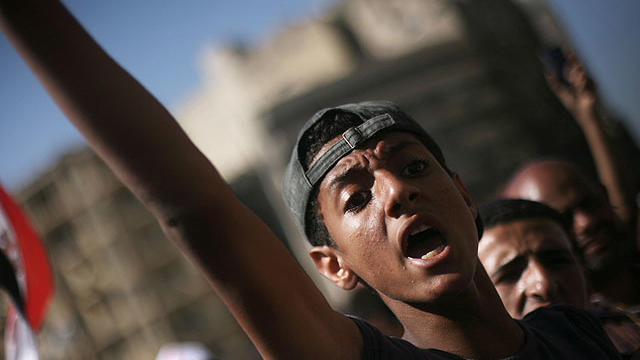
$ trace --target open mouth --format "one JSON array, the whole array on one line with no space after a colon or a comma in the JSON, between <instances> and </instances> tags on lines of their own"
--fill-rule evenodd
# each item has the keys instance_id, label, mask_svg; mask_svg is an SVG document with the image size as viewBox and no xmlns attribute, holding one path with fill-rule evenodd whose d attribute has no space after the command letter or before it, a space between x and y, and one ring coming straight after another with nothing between
<instances>
[{"instance_id":1,"label":"open mouth","mask_svg":"<svg viewBox=\"0 0 640 360\"><path fill-rule=\"evenodd\" d=\"M441 253L446 248L446 241L440 232L436 229L425 225L421 225L410 234L407 240L407 243L405 255L411 258L427 260Z\"/></svg>"}]
</instances>

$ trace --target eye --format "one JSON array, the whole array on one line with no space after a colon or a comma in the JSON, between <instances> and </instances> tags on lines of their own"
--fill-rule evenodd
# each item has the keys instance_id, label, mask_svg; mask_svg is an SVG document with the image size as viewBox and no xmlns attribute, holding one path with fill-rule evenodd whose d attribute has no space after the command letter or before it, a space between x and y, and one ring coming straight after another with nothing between
<instances>
[{"instance_id":1,"label":"eye","mask_svg":"<svg viewBox=\"0 0 640 360\"><path fill-rule=\"evenodd\" d=\"M558 268L575 263L573 256L569 252L559 251L550 251L539 255L539 261L549 268Z\"/></svg>"},{"instance_id":2,"label":"eye","mask_svg":"<svg viewBox=\"0 0 640 360\"><path fill-rule=\"evenodd\" d=\"M511 284L517 282L520 277L521 274L517 271L510 271L500 274L495 280L495 284Z\"/></svg>"},{"instance_id":3,"label":"eye","mask_svg":"<svg viewBox=\"0 0 640 360\"><path fill-rule=\"evenodd\" d=\"M402 173L405 176L415 176L420 174L425 170L427 166L427 162L423 160L417 160L410 162L408 165L403 168Z\"/></svg>"},{"instance_id":4,"label":"eye","mask_svg":"<svg viewBox=\"0 0 640 360\"><path fill-rule=\"evenodd\" d=\"M516 283L520 278L526 267L529 261L523 256L519 256L514 259L508 263L502 266L494 275L495 281L493 282L497 285L502 283L503 285Z\"/></svg>"},{"instance_id":5,"label":"eye","mask_svg":"<svg viewBox=\"0 0 640 360\"><path fill-rule=\"evenodd\" d=\"M369 191L360 191L354 193L350 196L345 204L344 212L356 212L363 208L370 200L371 195Z\"/></svg>"}]
</instances>

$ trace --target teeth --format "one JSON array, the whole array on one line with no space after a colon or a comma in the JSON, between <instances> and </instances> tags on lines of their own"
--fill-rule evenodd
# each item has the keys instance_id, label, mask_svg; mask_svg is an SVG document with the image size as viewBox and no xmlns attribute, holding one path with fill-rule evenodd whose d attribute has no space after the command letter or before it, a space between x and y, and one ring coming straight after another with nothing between
<instances>
[{"instance_id":1,"label":"teeth","mask_svg":"<svg viewBox=\"0 0 640 360\"><path fill-rule=\"evenodd\" d=\"M441 252L444 248L445 246L446 245L442 244L435 249L422 256L421 259L425 260L435 256Z\"/></svg>"},{"instance_id":2,"label":"teeth","mask_svg":"<svg viewBox=\"0 0 640 360\"><path fill-rule=\"evenodd\" d=\"M429 229L430 227L426 225L422 224L424 225L421 225L413 231L410 235L414 235L421 232Z\"/></svg>"}]
</instances>

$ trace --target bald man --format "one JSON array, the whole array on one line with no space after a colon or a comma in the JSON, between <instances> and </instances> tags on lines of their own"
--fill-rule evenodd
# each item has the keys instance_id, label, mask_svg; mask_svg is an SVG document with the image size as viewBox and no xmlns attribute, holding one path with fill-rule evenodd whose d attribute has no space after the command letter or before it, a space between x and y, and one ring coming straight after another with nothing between
<instances>
[{"instance_id":1,"label":"bald man","mask_svg":"<svg viewBox=\"0 0 640 360\"><path fill-rule=\"evenodd\" d=\"M633 232L616 215L608 200L606 190L602 185L590 181L579 168L572 164L561 160L537 160L526 164L516 171L501 193L502 198L520 198L538 201L549 205L571 220L578 247L582 255L592 289L596 296L603 296L608 300L629 307L634 307L640 304L640 274L637 254L633 245Z\"/></svg>"}]
</instances>

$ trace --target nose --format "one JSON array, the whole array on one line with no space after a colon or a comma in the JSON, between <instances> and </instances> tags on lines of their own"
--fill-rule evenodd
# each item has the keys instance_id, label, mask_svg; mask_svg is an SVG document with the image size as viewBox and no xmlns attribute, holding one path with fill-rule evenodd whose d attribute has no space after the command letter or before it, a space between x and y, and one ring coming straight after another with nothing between
<instances>
[{"instance_id":1,"label":"nose","mask_svg":"<svg viewBox=\"0 0 640 360\"><path fill-rule=\"evenodd\" d=\"M582 234L592 227L595 223L595 219L593 215L589 212L580 209L576 209L573 213L573 226L575 234L578 235Z\"/></svg>"},{"instance_id":2,"label":"nose","mask_svg":"<svg viewBox=\"0 0 640 360\"><path fill-rule=\"evenodd\" d=\"M387 172L382 178L383 187L385 195L385 212L388 217L397 218L404 214L411 214L414 210L414 206L420 195L418 188L407 180Z\"/></svg>"},{"instance_id":3,"label":"nose","mask_svg":"<svg viewBox=\"0 0 640 360\"><path fill-rule=\"evenodd\" d=\"M524 295L526 296L527 302L538 303L554 302L557 294L557 287L555 282L550 273L535 259L529 259L527 267L521 279L523 285Z\"/></svg>"}]
</instances>

